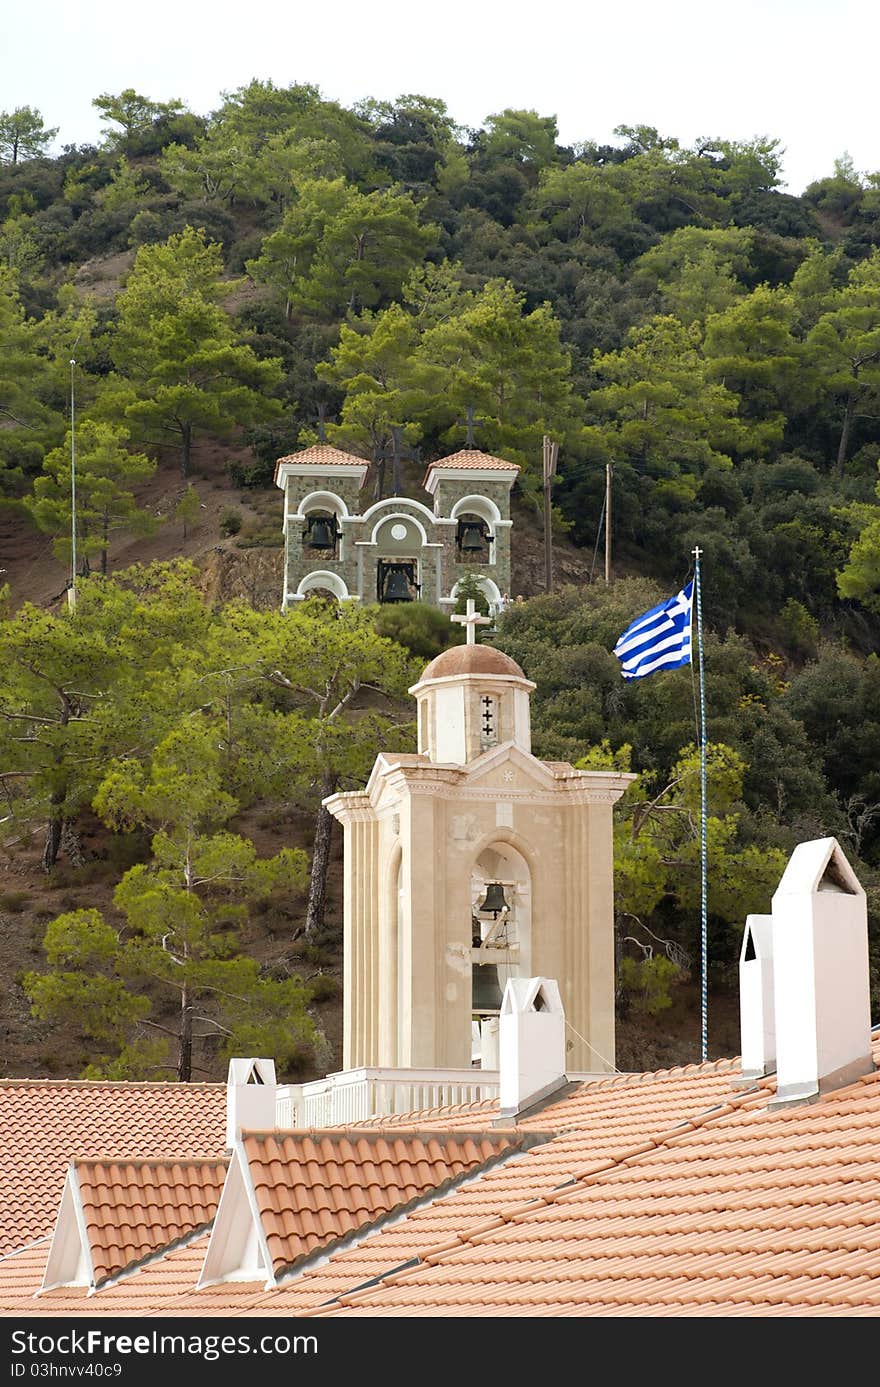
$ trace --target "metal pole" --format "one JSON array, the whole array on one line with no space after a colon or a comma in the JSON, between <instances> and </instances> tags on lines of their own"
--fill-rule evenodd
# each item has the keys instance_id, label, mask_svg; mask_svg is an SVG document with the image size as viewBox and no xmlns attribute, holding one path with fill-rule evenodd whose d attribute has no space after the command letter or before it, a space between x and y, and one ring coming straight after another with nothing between
<instances>
[{"instance_id":1,"label":"metal pole","mask_svg":"<svg viewBox=\"0 0 880 1387\"><path fill-rule=\"evenodd\" d=\"M702 629L700 555L702 551L697 546L693 552L695 556L695 573L694 582L696 595L700 714L701 837L701 1058L704 1063L708 1058L708 1020L707 987L708 952L707 921L707 820L706 801L707 797L706 750L706 724Z\"/></svg>"},{"instance_id":2,"label":"metal pole","mask_svg":"<svg viewBox=\"0 0 880 1387\"><path fill-rule=\"evenodd\" d=\"M611 484L613 473L613 466L610 462L606 464L605 526L605 583L609 584L611 580L611 521L612 505Z\"/></svg>"},{"instance_id":3,"label":"metal pole","mask_svg":"<svg viewBox=\"0 0 880 1387\"><path fill-rule=\"evenodd\" d=\"M70 359L70 416L71 438L71 530L72 552L71 582L68 594L68 606L74 609L76 602L77 547L76 524L76 472L75 427L74 371L76 363L74 359Z\"/></svg>"},{"instance_id":4,"label":"metal pole","mask_svg":"<svg viewBox=\"0 0 880 1387\"><path fill-rule=\"evenodd\" d=\"M551 515L552 479L550 471L550 438L545 435L543 439L544 504L545 581L545 590L549 593L552 589L553 582L552 559L552 534Z\"/></svg>"}]
</instances>

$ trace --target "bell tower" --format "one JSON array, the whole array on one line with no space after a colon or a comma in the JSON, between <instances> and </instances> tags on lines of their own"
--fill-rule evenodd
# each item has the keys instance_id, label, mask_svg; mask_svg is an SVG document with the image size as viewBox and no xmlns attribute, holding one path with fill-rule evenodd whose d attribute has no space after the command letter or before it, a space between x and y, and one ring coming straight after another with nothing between
<instances>
[{"instance_id":1,"label":"bell tower","mask_svg":"<svg viewBox=\"0 0 880 1387\"><path fill-rule=\"evenodd\" d=\"M558 979L569 1030L568 1071L604 1071L614 1064L614 964L612 807L632 777L620 773L575 770L570 764L540 761L531 752L529 701L535 686L512 659L489 645L476 645L475 630L480 621L469 603L466 644L448 649L431 662L411 690L418 707L418 753L380 753L364 791L331 795L326 806L343 825L345 837L344 1067L467 1068L474 1060L474 1037L482 1033L482 1067L493 1068L492 1028L508 978L542 976Z\"/></svg>"}]
</instances>

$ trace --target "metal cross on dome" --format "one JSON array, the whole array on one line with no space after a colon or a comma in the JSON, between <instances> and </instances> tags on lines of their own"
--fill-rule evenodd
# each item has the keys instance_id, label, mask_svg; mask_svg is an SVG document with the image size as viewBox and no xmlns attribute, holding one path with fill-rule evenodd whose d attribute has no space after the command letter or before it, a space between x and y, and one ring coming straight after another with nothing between
<instances>
[{"instance_id":1,"label":"metal cross on dome","mask_svg":"<svg viewBox=\"0 0 880 1387\"><path fill-rule=\"evenodd\" d=\"M474 598L467 599L466 614L452 614L450 620L454 623L463 624L466 628L466 644L471 645L476 644L476 626L481 625L492 625L491 618L482 616L477 613Z\"/></svg>"}]
</instances>

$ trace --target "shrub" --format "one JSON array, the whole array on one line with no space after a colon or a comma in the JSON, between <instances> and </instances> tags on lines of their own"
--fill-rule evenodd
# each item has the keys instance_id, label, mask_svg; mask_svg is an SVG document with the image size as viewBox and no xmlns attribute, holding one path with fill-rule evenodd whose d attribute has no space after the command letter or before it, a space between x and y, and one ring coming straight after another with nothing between
<instances>
[{"instance_id":1,"label":"shrub","mask_svg":"<svg viewBox=\"0 0 880 1387\"><path fill-rule=\"evenodd\" d=\"M230 507L222 512L219 521L219 528L221 536L230 536L236 534L241 530L243 522L243 518L240 511L234 508Z\"/></svg>"}]
</instances>

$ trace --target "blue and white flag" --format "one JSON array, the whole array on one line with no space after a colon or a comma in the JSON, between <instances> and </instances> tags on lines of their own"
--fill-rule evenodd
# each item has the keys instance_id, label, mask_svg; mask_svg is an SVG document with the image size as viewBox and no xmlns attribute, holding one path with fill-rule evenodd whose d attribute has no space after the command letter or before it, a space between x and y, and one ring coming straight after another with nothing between
<instances>
[{"instance_id":1,"label":"blue and white flag","mask_svg":"<svg viewBox=\"0 0 880 1387\"><path fill-rule=\"evenodd\" d=\"M692 579L678 594L640 616L625 630L616 643L613 652L621 662L623 678L631 680L644 677L661 668L675 668L691 663L691 629L694 583Z\"/></svg>"}]
</instances>

